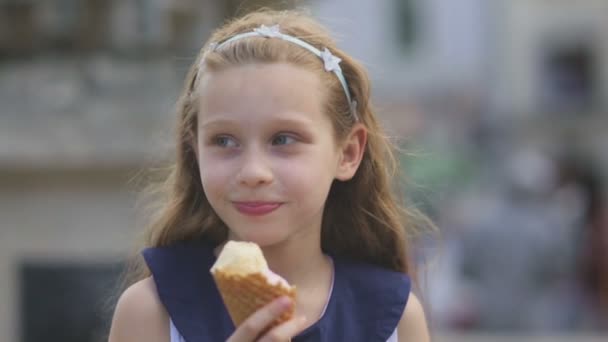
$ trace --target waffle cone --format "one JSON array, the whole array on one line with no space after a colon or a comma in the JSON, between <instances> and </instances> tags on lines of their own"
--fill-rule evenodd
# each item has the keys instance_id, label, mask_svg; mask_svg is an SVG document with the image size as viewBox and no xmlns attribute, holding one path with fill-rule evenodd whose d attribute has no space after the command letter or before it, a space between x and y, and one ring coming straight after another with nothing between
<instances>
[{"instance_id":1,"label":"waffle cone","mask_svg":"<svg viewBox=\"0 0 608 342\"><path fill-rule=\"evenodd\" d=\"M280 284L271 284L262 273L238 274L228 272L221 270L214 270L212 273L225 305L234 324L238 326L257 310L268 304L272 301L282 296L287 296L291 298L295 301L296 293L295 287L287 287ZM296 307L292 306L273 322L265 331L266 331L292 318Z\"/></svg>"}]
</instances>

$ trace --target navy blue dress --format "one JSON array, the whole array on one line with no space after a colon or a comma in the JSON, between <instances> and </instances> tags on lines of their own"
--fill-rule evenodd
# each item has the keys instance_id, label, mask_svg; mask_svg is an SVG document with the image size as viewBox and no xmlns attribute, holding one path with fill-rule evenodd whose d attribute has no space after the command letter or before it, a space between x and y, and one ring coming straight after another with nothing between
<instances>
[{"instance_id":1,"label":"navy blue dress","mask_svg":"<svg viewBox=\"0 0 608 342\"><path fill-rule=\"evenodd\" d=\"M402 315L410 293L411 283L407 275L374 266L353 262L334 257L334 283L332 292L324 314L317 322L292 339L293 342L329 341L374 342L385 342L393 334ZM177 244L171 247L149 248L144 250L143 255L156 283L158 294L176 328L187 342L212 341L224 341L234 332L235 328L224 305L219 292L209 271L216 259L211 245L199 242Z\"/></svg>"}]
</instances>

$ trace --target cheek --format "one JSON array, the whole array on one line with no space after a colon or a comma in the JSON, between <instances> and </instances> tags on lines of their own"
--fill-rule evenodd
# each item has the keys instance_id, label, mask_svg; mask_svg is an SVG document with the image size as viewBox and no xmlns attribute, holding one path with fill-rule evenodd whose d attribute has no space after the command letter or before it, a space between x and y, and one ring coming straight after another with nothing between
<instances>
[{"instance_id":1,"label":"cheek","mask_svg":"<svg viewBox=\"0 0 608 342\"><path fill-rule=\"evenodd\" d=\"M230 178L229 168L225 165L207 160L203 157L200 162L200 177L204 191L209 200L211 201L220 194Z\"/></svg>"},{"instance_id":2,"label":"cheek","mask_svg":"<svg viewBox=\"0 0 608 342\"><path fill-rule=\"evenodd\" d=\"M276 166L276 173L281 180L281 183L288 188L293 194L303 198L310 197L316 200L320 197L325 196L335 176L334 160L326 154L321 153L316 155L312 155L306 158L300 158L293 160L284 162Z\"/></svg>"}]
</instances>

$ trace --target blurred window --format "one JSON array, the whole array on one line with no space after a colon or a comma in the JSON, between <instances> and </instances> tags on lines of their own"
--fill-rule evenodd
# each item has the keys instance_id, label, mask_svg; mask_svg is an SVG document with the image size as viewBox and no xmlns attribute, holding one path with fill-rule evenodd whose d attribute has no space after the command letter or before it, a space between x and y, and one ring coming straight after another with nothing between
<instances>
[{"instance_id":1,"label":"blurred window","mask_svg":"<svg viewBox=\"0 0 608 342\"><path fill-rule=\"evenodd\" d=\"M116 291L116 284L120 271L120 267L116 265L80 265L36 263L26 263L21 266L20 272L21 290L21 342L46 341L81 342L107 340L107 335L111 310L109 306Z\"/></svg>"},{"instance_id":2,"label":"blurred window","mask_svg":"<svg viewBox=\"0 0 608 342\"><path fill-rule=\"evenodd\" d=\"M0 4L0 54L5 56L10 55L29 53L34 49L35 41L35 34L34 25L35 13L33 4L28 2L20 1L2 1Z\"/></svg>"},{"instance_id":3,"label":"blurred window","mask_svg":"<svg viewBox=\"0 0 608 342\"><path fill-rule=\"evenodd\" d=\"M396 19L395 22L396 26L395 30L399 45L404 51L408 52L413 49L417 41L418 29L418 25L417 6L413 0L395 0L394 2Z\"/></svg>"},{"instance_id":4,"label":"blurred window","mask_svg":"<svg viewBox=\"0 0 608 342\"><path fill-rule=\"evenodd\" d=\"M542 104L544 108L551 110L563 111L574 110L583 110L588 109L593 105L596 89L596 83L595 76L597 73L595 62L593 46L580 42L570 45L566 45L554 46L547 49L541 70L541 83Z\"/></svg>"}]
</instances>

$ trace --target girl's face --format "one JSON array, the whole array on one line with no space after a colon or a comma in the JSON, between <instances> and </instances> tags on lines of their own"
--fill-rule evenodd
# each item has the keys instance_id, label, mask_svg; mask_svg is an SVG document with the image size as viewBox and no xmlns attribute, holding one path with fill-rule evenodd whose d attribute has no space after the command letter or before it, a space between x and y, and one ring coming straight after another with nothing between
<instances>
[{"instance_id":1,"label":"girl's face","mask_svg":"<svg viewBox=\"0 0 608 342\"><path fill-rule=\"evenodd\" d=\"M322 109L323 89L319 77L311 71L288 64L274 63L270 64L253 64L228 68L220 72L208 73L202 80L197 149L201 179L206 197L215 211L230 229L231 238L256 242L262 246L275 245L293 239L311 238L316 240L319 236L323 210L330 186L335 178L343 178L342 153L334 138L332 123Z\"/></svg>"}]
</instances>

